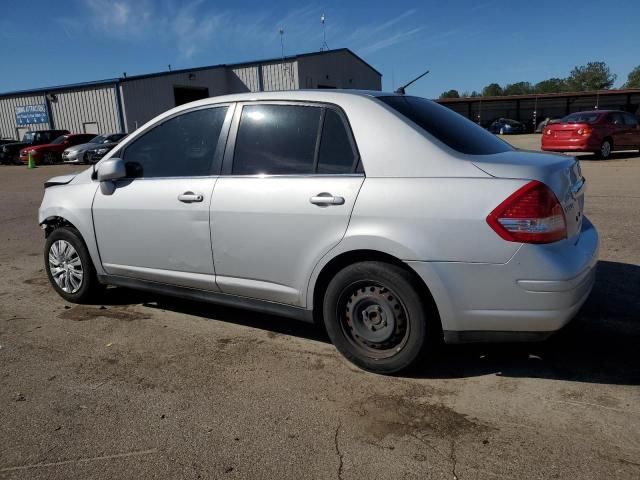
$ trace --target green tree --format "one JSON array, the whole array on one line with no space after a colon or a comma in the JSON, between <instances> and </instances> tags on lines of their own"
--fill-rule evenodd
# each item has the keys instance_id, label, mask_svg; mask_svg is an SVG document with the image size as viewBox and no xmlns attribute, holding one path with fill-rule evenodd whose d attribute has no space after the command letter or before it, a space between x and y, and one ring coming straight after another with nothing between
<instances>
[{"instance_id":1,"label":"green tree","mask_svg":"<svg viewBox=\"0 0 640 480\"><path fill-rule=\"evenodd\" d=\"M584 91L610 89L618 76L611 72L605 62L590 62L586 65L574 67L566 81L570 91Z\"/></svg>"},{"instance_id":2,"label":"green tree","mask_svg":"<svg viewBox=\"0 0 640 480\"><path fill-rule=\"evenodd\" d=\"M624 85L624 88L640 88L640 65L634 68L628 75L627 81Z\"/></svg>"},{"instance_id":3,"label":"green tree","mask_svg":"<svg viewBox=\"0 0 640 480\"><path fill-rule=\"evenodd\" d=\"M482 92L482 96L502 96L503 94L503 90L502 88L499 84L495 83L491 83L483 88Z\"/></svg>"},{"instance_id":4,"label":"green tree","mask_svg":"<svg viewBox=\"0 0 640 480\"><path fill-rule=\"evenodd\" d=\"M559 93L567 90L566 79L556 78L551 78L546 80L541 81L535 84L534 89L534 93Z\"/></svg>"},{"instance_id":5,"label":"green tree","mask_svg":"<svg viewBox=\"0 0 640 480\"><path fill-rule=\"evenodd\" d=\"M474 90L473 90L469 96L473 98L483 96L480 93Z\"/></svg>"},{"instance_id":6,"label":"green tree","mask_svg":"<svg viewBox=\"0 0 640 480\"><path fill-rule=\"evenodd\" d=\"M452 89L442 93L440 96L441 99L448 98L460 98L460 96L457 90L453 89Z\"/></svg>"},{"instance_id":7,"label":"green tree","mask_svg":"<svg viewBox=\"0 0 640 480\"><path fill-rule=\"evenodd\" d=\"M506 85L503 91L503 95L523 95L527 94L532 93L533 89L531 83L522 81L524 82L519 82L512 84Z\"/></svg>"}]
</instances>

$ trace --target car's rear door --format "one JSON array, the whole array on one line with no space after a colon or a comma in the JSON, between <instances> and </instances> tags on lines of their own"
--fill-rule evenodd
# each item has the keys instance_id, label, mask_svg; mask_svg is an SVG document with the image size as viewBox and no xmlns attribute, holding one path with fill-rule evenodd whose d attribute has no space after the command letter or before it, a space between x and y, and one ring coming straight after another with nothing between
<instances>
[{"instance_id":1,"label":"car's rear door","mask_svg":"<svg viewBox=\"0 0 640 480\"><path fill-rule=\"evenodd\" d=\"M364 180L364 173L358 173L358 152L346 118L336 107L315 104L262 102L242 104L236 111L225 156L222 174L215 186L212 204L211 229L217 284L222 292L305 307L307 285L313 268L322 257L344 237L357 195Z\"/></svg>"},{"instance_id":2,"label":"car's rear door","mask_svg":"<svg viewBox=\"0 0 640 480\"><path fill-rule=\"evenodd\" d=\"M640 149L640 126L637 117L629 113L624 113L623 115L625 123L627 127L627 135L628 139L627 144L628 148Z\"/></svg>"},{"instance_id":3,"label":"car's rear door","mask_svg":"<svg viewBox=\"0 0 640 480\"><path fill-rule=\"evenodd\" d=\"M124 147L124 152L115 154L124 158L128 178L116 181L111 189L109 184L101 185L96 194L93 206L93 215L97 242L103 267L108 274L206 290L216 290L209 224L211 194L219 172L226 136L232 117L232 107L227 105L193 109L169 118L150 129Z\"/></svg>"}]
</instances>

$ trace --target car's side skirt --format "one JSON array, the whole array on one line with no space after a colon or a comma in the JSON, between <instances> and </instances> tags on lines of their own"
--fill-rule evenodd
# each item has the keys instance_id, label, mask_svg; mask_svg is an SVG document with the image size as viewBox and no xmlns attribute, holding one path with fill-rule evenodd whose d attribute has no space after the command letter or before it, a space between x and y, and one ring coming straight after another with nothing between
<instances>
[{"instance_id":1,"label":"car's side skirt","mask_svg":"<svg viewBox=\"0 0 640 480\"><path fill-rule=\"evenodd\" d=\"M266 301L245 297L164 284L145 280L141 280L128 277L112 275L98 275L98 280L103 284L124 287L164 295L172 296L191 300L211 303L231 307L236 307L272 315L282 316L310 323L314 322L312 310L279 303Z\"/></svg>"}]
</instances>

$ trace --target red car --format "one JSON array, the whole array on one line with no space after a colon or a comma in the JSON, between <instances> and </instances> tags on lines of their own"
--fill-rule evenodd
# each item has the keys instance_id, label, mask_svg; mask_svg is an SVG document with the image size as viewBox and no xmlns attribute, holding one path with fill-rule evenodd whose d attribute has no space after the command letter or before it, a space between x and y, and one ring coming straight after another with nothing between
<instances>
[{"instance_id":1,"label":"red car","mask_svg":"<svg viewBox=\"0 0 640 480\"><path fill-rule=\"evenodd\" d=\"M86 143L97 135L94 134L66 134L58 137L50 143L34 146L27 147L20 150L20 159L22 163L27 164L30 151L36 164L51 164L59 162L63 151L67 148L80 144Z\"/></svg>"},{"instance_id":2,"label":"red car","mask_svg":"<svg viewBox=\"0 0 640 480\"><path fill-rule=\"evenodd\" d=\"M560 152L593 152L600 158L605 159L610 157L612 150L640 150L640 126L637 118L633 115L624 111L599 110L571 113L556 123L545 126L542 133L541 146L542 150Z\"/></svg>"}]
</instances>

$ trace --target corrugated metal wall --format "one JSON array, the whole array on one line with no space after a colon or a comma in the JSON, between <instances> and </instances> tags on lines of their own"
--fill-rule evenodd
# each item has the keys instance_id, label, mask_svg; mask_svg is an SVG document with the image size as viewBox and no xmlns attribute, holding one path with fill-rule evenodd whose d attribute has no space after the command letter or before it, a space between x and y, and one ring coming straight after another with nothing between
<instances>
[{"instance_id":1,"label":"corrugated metal wall","mask_svg":"<svg viewBox=\"0 0 640 480\"><path fill-rule=\"evenodd\" d=\"M128 132L132 132L157 115L175 107L174 87L197 88L207 88L209 96L216 96L228 93L227 82L227 73L225 68L216 67L208 70L198 70L194 72L184 72L173 74L169 73L158 76L153 76L136 79L125 79L121 84L122 96L125 120Z\"/></svg>"},{"instance_id":2,"label":"corrugated metal wall","mask_svg":"<svg viewBox=\"0 0 640 480\"><path fill-rule=\"evenodd\" d=\"M0 138L8 138L17 139L17 128L15 111L15 107L27 105L45 104L45 96L41 95L32 95L8 97L4 97L0 98ZM48 124L35 124L28 127L32 130L42 130L50 128Z\"/></svg>"},{"instance_id":3,"label":"corrugated metal wall","mask_svg":"<svg viewBox=\"0 0 640 480\"><path fill-rule=\"evenodd\" d=\"M254 65L250 66L244 66L231 68L228 72L228 84L229 92L232 93L255 92L260 91L259 70L258 71L259 66Z\"/></svg>"},{"instance_id":4,"label":"corrugated metal wall","mask_svg":"<svg viewBox=\"0 0 640 480\"><path fill-rule=\"evenodd\" d=\"M275 91L290 90L299 88L298 63L296 60L291 62L279 62L265 63L261 64L264 91Z\"/></svg>"},{"instance_id":5,"label":"corrugated metal wall","mask_svg":"<svg viewBox=\"0 0 640 480\"><path fill-rule=\"evenodd\" d=\"M326 52L322 55L304 56L298 59L298 67L300 78L299 88L335 88L354 89L381 90L381 75L355 56L346 51Z\"/></svg>"},{"instance_id":6,"label":"corrugated metal wall","mask_svg":"<svg viewBox=\"0 0 640 480\"><path fill-rule=\"evenodd\" d=\"M51 111L54 120L55 128L66 129L72 132L84 133L84 123L97 123L97 128L100 133L113 133L121 131L119 123L114 86L109 85L84 89L54 93L56 100L50 102Z\"/></svg>"}]
</instances>

